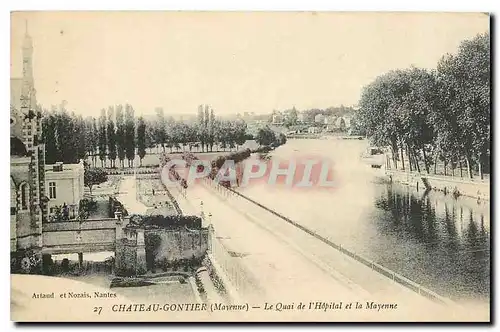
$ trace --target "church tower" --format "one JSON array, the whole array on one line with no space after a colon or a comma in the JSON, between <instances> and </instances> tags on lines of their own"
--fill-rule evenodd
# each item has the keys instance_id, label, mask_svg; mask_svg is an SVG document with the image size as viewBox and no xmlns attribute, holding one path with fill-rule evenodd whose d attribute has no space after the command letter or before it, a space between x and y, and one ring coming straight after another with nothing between
<instances>
[{"instance_id":1,"label":"church tower","mask_svg":"<svg viewBox=\"0 0 500 332\"><path fill-rule=\"evenodd\" d=\"M41 109L37 104L33 70L33 43L26 24L26 28L22 48L23 74L21 78L11 78L11 190L15 190L15 195L11 193L11 252L16 252L14 259L17 267L28 272L33 270L39 263L42 245L42 223L47 220L47 204L45 200L45 166L44 145L42 141L42 116Z\"/></svg>"}]
</instances>

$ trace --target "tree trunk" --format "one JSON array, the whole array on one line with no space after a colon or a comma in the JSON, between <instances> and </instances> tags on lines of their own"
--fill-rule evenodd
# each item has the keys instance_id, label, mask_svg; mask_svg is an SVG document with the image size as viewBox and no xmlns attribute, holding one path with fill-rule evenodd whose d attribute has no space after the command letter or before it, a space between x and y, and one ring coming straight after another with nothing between
<instances>
[{"instance_id":1,"label":"tree trunk","mask_svg":"<svg viewBox=\"0 0 500 332\"><path fill-rule=\"evenodd\" d=\"M396 149L393 147L391 147L392 153L392 157L394 165L394 167L397 171L398 167L396 166L398 166L397 161L397 149Z\"/></svg>"},{"instance_id":2,"label":"tree trunk","mask_svg":"<svg viewBox=\"0 0 500 332\"><path fill-rule=\"evenodd\" d=\"M481 155L478 155L478 168L480 179L483 180L484 178L482 167L482 160Z\"/></svg>"},{"instance_id":3,"label":"tree trunk","mask_svg":"<svg viewBox=\"0 0 500 332\"><path fill-rule=\"evenodd\" d=\"M444 163L444 174L446 177L447 173L447 161L445 158Z\"/></svg>"},{"instance_id":4,"label":"tree trunk","mask_svg":"<svg viewBox=\"0 0 500 332\"><path fill-rule=\"evenodd\" d=\"M429 167L426 154L425 151L425 147L423 147L422 150L424 162L424 164L427 174L429 174L430 173L429 168Z\"/></svg>"},{"instance_id":5,"label":"tree trunk","mask_svg":"<svg viewBox=\"0 0 500 332\"><path fill-rule=\"evenodd\" d=\"M410 149L408 145L407 146L406 151L407 149L408 164L409 170L411 173L414 169L414 164L412 158L413 157Z\"/></svg>"},{"instance_id":6,"label":"tree trunk","mask_svg":"<svg viewBox=\"0 0 500 332\"><path fill-rule=\"evenodd\" d=\"M401 168L404 172L405 168L405 162L404 151L402 147L401 150Z\"/></svg>"},{"instance_id":7,"label":"tree trunk","mask_svg":"<svg viewBox=\"0 0 500 332\"><path fill-rule=\"evenodd\" d=\"M467 154L465 157L466 160L466 164L468 176L471 180L473 177L472 170L470 162L470 158Z\"/></svg>"},{"instance_id":8,"label":"tree trunk","mask_svg":"<svg viewBox=\"0 0 500 332\"><path fill-rule=\"evenodd\" d=\"M463 177L463 173L462 162L460 159L459 163L460 173L460 177L462 178Z\"/></svg>"},{"instance_id":9,"label":"tree trunk","mask_svg":"<svg viewBox=\"0 0 500 332\"><path fill-rule=\"evenodd\" d=\"M437 174L437 170L438 158L439 154L437 153L435 153L434 162L434 174Z\"/></svg>"}]
</instances>

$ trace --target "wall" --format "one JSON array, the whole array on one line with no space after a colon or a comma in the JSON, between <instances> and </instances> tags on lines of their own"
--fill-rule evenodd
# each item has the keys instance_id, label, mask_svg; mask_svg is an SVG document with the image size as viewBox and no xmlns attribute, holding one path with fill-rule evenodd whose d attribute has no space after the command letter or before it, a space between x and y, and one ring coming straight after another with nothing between
<instances>
[{"instance_id":1,"label":"wall","mask_svg":"<svg viewBox=\"0 0 500 332\"><path fill-rule=\"evenodd\" d=\"M155 260L156 262L160 263L167 259L167 261L185 259L189 259L195 256L196 258L204 256L208 248L208 230L206 229L187 231L189 230L171 230L162 229L158 230L146 230L146 237L154 233L160 237L161 241L160 245L156 253Z\"/></svg>"},{"instance_id":2,"label":"wall","mask_svg":"<svg viewBox=\"0 0 500 332\"><path fill-rule=\"evenodd\" d=\"M434 176L425 174L421 174L413 172L406 172L391 170L386 170L386 174L389 176L389 180L409 185L413 187L423 190L428 186L435 190L444 191L451 195L456 191L461 195L484 200L490 200L490 185L488 181L474 180L476 179L470 180L463 178L438 176Z\"/></svg>"},{"instance_id":3,"label":"wall","mask_svg":"<svg viewBox=\"0 0 500 332\"><path fill-rule=\"evenodd\" d=\"M16 215L11 218L11 230L13 233L10 239L17 239L11 245L11 250L22 250L41 246L41 228L34 222L30 212L30 207L29 203L26 210L20 210L20 191L17 190ZM30 177L33 173L29 166L32 159L21 157L11 157L11 178L18 190L22 183L30 184ZM29 195L27 197L29 202Z\"/></svg>"},{"instance_id":4,"label":"wall","mask_svg":"<svg viewBox=\"0 0 500 332\"><path fill-rule=\"evenodd\" d=\"M120 276L136 276L146 273L146 263L144 241L144 229L134 229L136 228L128 229L124 228L121 230L117 230L116 248L115 255L115 275Z\"/></svg>"}]
</instances>

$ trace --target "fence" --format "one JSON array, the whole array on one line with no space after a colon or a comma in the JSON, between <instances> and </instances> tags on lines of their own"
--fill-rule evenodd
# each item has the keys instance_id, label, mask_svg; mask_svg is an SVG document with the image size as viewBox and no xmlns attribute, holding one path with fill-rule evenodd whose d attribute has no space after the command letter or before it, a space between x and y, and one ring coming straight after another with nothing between
<instances>
[{"instance_id":1,"label":"fence","mask_svg":"<svg viewBox=\"0 0 500 332\"><path fill-rule=\"evenodd\" d=\"M105 169L105 171L107 175L125 175L146 174L150 174L154 175L158 174L158 168L154 167L156 168L142 168L134 169L136 168L126 169Z\"/></svg>"},{"instance_id":2,"label":"fence","mask_svg":"<svg viewBox=\"0 0 500 332\"><path fill-rule=\"evenodd\" d=\"M227 248L216 236L213 230L209 235L210 251L212 256L216 263L222 270L223 275L225 276L230 283L230 285L225 284L226 289L229 288L229 294L231 288L234 288L237 293L248 296L260 296L263 292L254 276L250 271L243 263L237 254L227 249Z\"/></svg>"},{"instance_id":3,"label":"fence","mask_svg":"<svg viewBox=\"0 0 500 332\"><path fill-rule=\"evenodd\" d=\"M457 305L455 302L436 293L383 266L364 257L348 249L340 244L335 243L313 231L305 227L283 215L240 193L230 188L224 187L214 183L213 181L207 181L206 183L211 187L223 193L236 196L248 201L292 225L317 239L366 266L370 268L377 273L381 274L406 288L411 290L436 302L448 305Z\"/></svg>"}]
</instances>

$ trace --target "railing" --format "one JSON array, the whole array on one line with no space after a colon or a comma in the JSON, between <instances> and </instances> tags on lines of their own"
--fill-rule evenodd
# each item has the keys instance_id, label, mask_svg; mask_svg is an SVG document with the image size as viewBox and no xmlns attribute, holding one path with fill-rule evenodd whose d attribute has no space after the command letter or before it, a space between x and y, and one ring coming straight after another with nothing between
<instances>
[{"instance_id":1,"label":"railing","mask_svg":"<svg viewBox=\"0 0 500 332\"><path fill-rule=\"evenodd\" d=\"M457 305L455 302L436 293L387 268L356 253L339 244L335 243L330 240L307 228L279 213L242 194L230 188L224 187L217 184L210 180L206 182L211 185L211 187L217 186L217 190L227 190L227 193L240 197L248 201L274 215L317 239L366 266L405 287L436 302L448 305Z\"/></svg>"},{"instance_id":2,"label":"railing","mask_svg":"<svg viewBox=\"0 0 500 332\"><path fill-rule=\"evenodd\" d=\"M165 192L172 203L172 204L178 215L183 215L182 209L180 207L177 201L170 191L167 186L164 182L163 176L163 173L161 173L160 178L162 184L165 190ZM178 182L177 185L179 185Z\"/></svg>"},{"instance_id":3,"label":"railing","mask_svg":"<svg viewBox=\"0 0 500 332\"><path fill-rule=\"evenodd\" d=\"M264 293L263 292L257 280L247 267L244 266L240 260L240 258L231 253L221 241L217 238L213 232L209 232L210 240L210 252L217 265L221 267L223 273L232 285L223 285L226 287L233 287L238 294L243 294L257 296Z\"/></svg>"}]
</instances>

